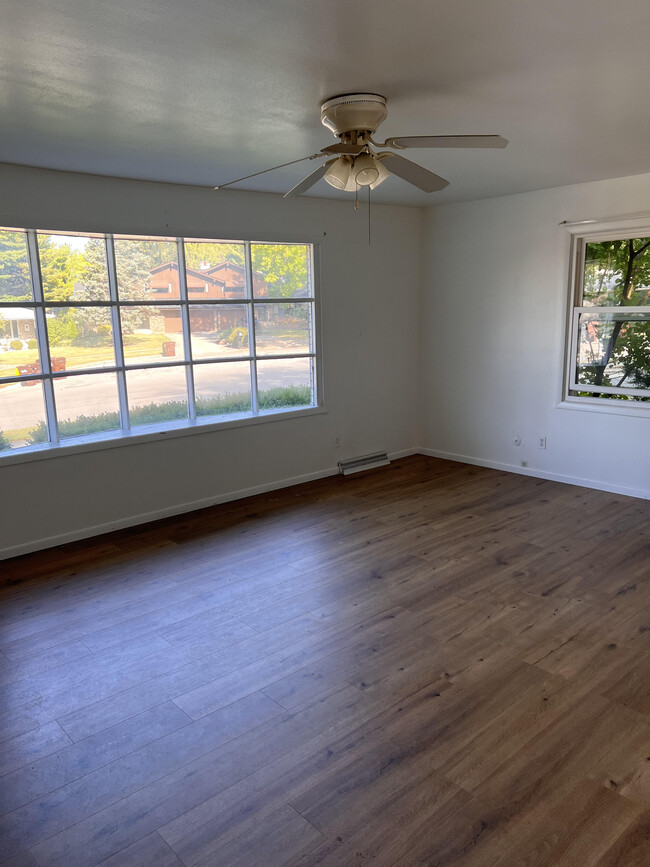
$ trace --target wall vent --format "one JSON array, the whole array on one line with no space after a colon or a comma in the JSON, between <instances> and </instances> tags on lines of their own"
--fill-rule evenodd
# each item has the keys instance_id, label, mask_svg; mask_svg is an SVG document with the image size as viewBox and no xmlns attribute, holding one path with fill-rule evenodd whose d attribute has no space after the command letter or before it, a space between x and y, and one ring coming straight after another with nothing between
<instances>
[{"instance_id":1,"label":"wall vent","mask_svg":"<svg viewBox=\"0 0 650 867\"><path fill-rule=\"evenodd\" d=\"M381 452L341 461L338 464L340 474L347 475L365 470L390 464L387 453Z\"/></svg>"}]
</instances>

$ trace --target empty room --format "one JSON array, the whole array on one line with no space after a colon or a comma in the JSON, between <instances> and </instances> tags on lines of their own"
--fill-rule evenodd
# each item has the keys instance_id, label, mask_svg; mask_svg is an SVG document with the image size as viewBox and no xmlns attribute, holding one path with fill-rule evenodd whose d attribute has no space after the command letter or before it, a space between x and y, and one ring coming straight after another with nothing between
<instances>
[{"instance_id":1,"label":"empty room","mask_svg":"<svg viewBox=\"0 0 650 867\"><path fill-rule=\"evenodd\" d=\"M0 48L0 864L9 867L461 867L646 867L650 862L650 295L650 6L646 0L431 0L328 2L3 0Z\"/></svg>"}]
</instances>

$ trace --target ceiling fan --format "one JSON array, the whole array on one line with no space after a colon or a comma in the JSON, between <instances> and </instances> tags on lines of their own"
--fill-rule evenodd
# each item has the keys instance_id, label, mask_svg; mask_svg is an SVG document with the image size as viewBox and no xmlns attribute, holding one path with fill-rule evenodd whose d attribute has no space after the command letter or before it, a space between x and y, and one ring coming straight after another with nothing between
<instances>
[{"instance_id":1,"label":"ceiling fan","mask_svg":"<svg viewBox=\"0 0 650 867\"><path fill-rule=\"evenodd\" d=\"M304 157L216 186L217 190L282 167L306 160L326 159L326 161L286 193L284 199L306 192L321 178L337 189L355 192L363 185L374 189L393 174L428 193L443 189L449 182L436 174L392 151L413 148L504 148L509 142L499 135L393 136L382 142L373 141L372 135L387 116L386 98L370 93L341 94L328 100L321 105L321 122L339 139L338 143L322 148L320 152ZM392 150L377 151L372 148L388 148Z\"/></svg>"}]
</instances>

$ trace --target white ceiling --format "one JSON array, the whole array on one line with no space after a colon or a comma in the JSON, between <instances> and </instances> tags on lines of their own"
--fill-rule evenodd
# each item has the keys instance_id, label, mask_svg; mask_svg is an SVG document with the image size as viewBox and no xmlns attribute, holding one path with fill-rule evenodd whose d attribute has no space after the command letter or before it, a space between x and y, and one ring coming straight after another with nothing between
<instances>
[{"instance_id":1,"label":"white ceiling","mask_svg":"<svg viewBox=\"0 0 650 867\"><path fill-rule=\"evenodd\" d=\"M0 161L69 170L212 186L316 151L336 140L320 123L319 106L322 99L350 91L374 91L388 98L389 116L375 136L430 134L501 134L511 142L505 150L412 150L408 156L451 181L444 191L426 195L393 176L374 193L375 201L419 205L474 199L650 171L650 2L644 0L289 0L2 0L0 43ZM239 188L283 193L316 166L307 162L253 179ZM321 180L310 195L344 197Z\"/></svg>"}]
</instances>

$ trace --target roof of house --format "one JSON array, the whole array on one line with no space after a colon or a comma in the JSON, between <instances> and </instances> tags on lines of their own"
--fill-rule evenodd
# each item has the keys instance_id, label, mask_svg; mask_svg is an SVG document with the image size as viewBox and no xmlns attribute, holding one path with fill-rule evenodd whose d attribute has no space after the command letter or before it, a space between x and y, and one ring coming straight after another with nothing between
<instances>
[{"instance_id":1,"label":"roof of house","mask_svg":"<svg viewBox=\"0 0 650 867\"><path fill-rule=\"evenodd\" d=\"M34 320L34 311L31 309L19 307L13 307L11 308L3 308L0 312L0 320L11 321Z\"/></svg>"},{"instance_id":2,"label":"roof of house","mask_svg":"<svg viewBox=\"0 0 650 867\"><path fill-rule=\"evenodd\" d=\"M186 274L194 276L202 280L219 284L223 286L227 285L224 280L220 280L212 275L209 269L201 270L188 267L186 269ZM163 272L167 270L178 271L178 263L174 262L168 262L149 270L152 275Z\"/></svg>"}]
</instances>

